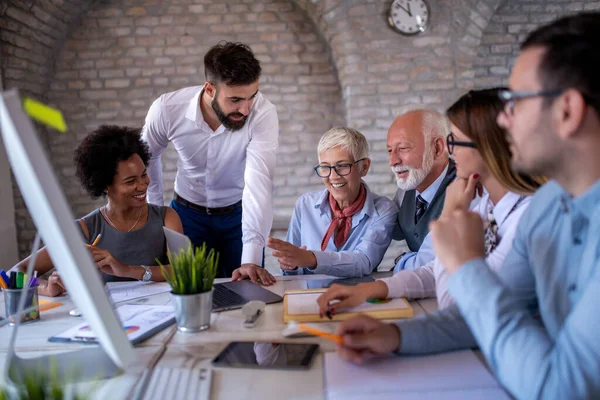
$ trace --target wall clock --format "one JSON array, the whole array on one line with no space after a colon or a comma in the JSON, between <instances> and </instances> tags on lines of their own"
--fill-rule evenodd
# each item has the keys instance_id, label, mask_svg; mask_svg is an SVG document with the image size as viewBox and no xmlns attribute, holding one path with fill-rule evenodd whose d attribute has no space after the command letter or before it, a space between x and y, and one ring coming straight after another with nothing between
<instances>
[{"instance_id":1,"label":"wall clock","mask_svg":"<svg viewBox=\"0 0 600 400\"><path fill-rule=\"evenodd\" d=\"M415 35L424 32L428 24L430 17L430 10L426 0L394 0L390 6L388 16L388 22L393 30L404 35Z\"/></svg>"}]
</instances>

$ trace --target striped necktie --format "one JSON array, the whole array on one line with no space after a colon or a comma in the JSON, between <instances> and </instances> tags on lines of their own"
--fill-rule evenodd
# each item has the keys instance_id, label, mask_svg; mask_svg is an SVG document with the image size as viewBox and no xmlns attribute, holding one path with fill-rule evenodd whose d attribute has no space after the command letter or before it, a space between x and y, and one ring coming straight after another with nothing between
<instances>
[{"instance_id":1,"label":"striped necktie","mask_svg":"<svg viewBox=\"0 0 600 400\"><path fill-rule=\"evenodd\" d=\"M492 252L497 245L498 239L497 235L498 227L497 223L493 214L493 207L491 207L488 212L488 217L486 227L484 234L484 238L485 252L486 257Z\"/></svg>"},{"instance_id":2,"label":"striped necktie","mask_svg":"<svg viewBox=\"0 0 600 400\"><path fill-rule=\"evenodd\" d=\"M414 221L415 225L416 225L425 212L428 204L419 194L416 198L416 203Z\"/></svg>"}]
</instances>

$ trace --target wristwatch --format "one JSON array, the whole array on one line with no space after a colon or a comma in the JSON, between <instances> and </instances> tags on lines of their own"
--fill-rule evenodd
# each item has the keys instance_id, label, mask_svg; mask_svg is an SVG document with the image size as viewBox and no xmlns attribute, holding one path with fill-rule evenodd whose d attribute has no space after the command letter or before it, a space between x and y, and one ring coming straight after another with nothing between
<instances>
[{"instance_id":1,"label":"wristwatch","mask_svg":"<svg viewBox=\"0 0 600 400\"><path fill-rule=\"evenodd\" d=\"M141 281L146 282L147 282L151 281L152 275L152 273L151 268L145 265L141 265L142 269L143 267L145 271L142 277Z\"/></svg>"}]
</instances>

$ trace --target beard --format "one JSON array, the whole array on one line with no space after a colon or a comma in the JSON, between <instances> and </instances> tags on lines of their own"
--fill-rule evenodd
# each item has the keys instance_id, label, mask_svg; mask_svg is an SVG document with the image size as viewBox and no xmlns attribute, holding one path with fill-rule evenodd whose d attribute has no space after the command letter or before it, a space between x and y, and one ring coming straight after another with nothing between
<instances>
[{"instance_id":1,"label":"beard","mask_svg":"<svg viewBox=\"0 0 600 400\"><path fill-rule=\"evenodd\" d=\"M404 181L396 175L397 186L403 191L414 190L423 182L432 169L434 162L434 155L429 146L426 146L424 154L423 153L422 167L418 169L405 165L397 165L390 167L395 174L407 171L410 172L408 176Z\"/></svg>"},{"instance_id":2,"label":"beard","mask_svg":"<svg viewBox=\"0 0 600 400\"><path fill-rule=\"evenodd\" d=\"M217 91L213 100L211 103L212 110L213 109L222 125L227 129L231 131L236 131L242 128L246 124L247 117L242 114L238 112L233 112L226 115L220 106L217 101L218 95L218 91ZM233 116L238 117L244 117L238 121L229 118Z\"/></svg>"}]
</instances>

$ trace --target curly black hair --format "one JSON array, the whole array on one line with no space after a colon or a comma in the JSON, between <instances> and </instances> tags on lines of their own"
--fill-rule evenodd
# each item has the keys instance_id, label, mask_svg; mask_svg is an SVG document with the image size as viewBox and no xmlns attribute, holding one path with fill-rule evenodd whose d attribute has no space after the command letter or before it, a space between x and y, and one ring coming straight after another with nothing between
<instances>
[{"instance_id":1,"label":"curly black hair","mask_svg":"<svg viewBox=\"0 0 600 400\"><path fill-rule=\"evenodd\" d=\"M76 174L82 185L91 197L95 199L103 195L107 187L112 184L119 162L127 160L134 154L138 154L146 167L150 156L149 146L141 140L141 128L135 128L112 125L102 125L97 129L89 134L80 144L75 151L74 160L76 167Z\"/></svg>"}]
</instances>

